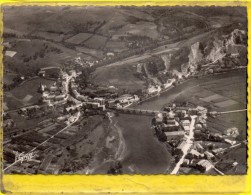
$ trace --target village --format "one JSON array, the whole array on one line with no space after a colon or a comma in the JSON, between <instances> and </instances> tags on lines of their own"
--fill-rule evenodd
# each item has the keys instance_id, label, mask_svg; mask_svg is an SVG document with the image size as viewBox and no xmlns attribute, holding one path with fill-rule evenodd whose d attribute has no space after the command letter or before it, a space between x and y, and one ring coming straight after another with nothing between
<instances>
[{"instance_id":1,"label":"village","mask_svg":"<svg viewBox=\"0 0 251 195\"><path fill-rule=\"evenodd\" d=\"M188 6L140 6L71 6L3 6L3 80L3 172L7 174L180 174L230 175L247 173L247 101L246 97L247 63L247 33L246 8L241 6L232 7Z\"/></svg>"},{"instance_id":2,"label":"village","mask_svg":"<svg viewBox=\"0 0 251 195\"><path fill-rule=\"evenodd\" d=\"M217 165L220 161L226 152L238 147L246 143L236 141L235 138L239 133L237 128L232 128L227 130L227 134L211 133L207 128L207 117L216 117L216 111L209 112L208 109L201 106L196 106L186 103L182 104L174 104L164 107L164 112L156 114L152 121L152 126L159 141L165 143L175 159L175 166L169 174L207 173L215 171L218 174L224 175L223 171ZM235 168L239 163L233 160L227 163L228 169Z\"/></svg>"},{"instance_id":3,"label":"village","mask_svg":"<svg viewBox=\"0 0 251 195\"><path fill-rule=\"evenodd\" d=\"M40 83L38 87L38 92L41 93L41 98L36 105L27 106L16 110L19 116L32 120L48 114L48 116L52 115L51 119L47 119L37 125L35 129L26 129L21 132L17 130L9 131L5 137L5 151L7 167L12 166L14 170L16 165L14 151L26 151L28 155L35 148L38 153L40 158L35 160L32 164L37 167L35 171L30 163L21 163L23 170L19 168L19 173L25 172L34 173L52 173L56 174L61 171L64 163L65 155L69 155L62 147L68 147L73 144L86 137L86 133L80 132L74 127L70 128L73 124L86 118L97 115L104 116L109 112L125 112L133 110L133 115L138 111L127 107L129 107L156 96L174 87L177 82L175 78L169 79L165 85L161 86L155 85L150 86L140 97L135 94L109 95L93 97L81 94L78 79L83 72L70 69L65 70L59 69L59 73L54 83L49 86ZM152 126L159 141L165 143L168 149L174 157L175 161L171 174L188 173L193 173L197 171L203 173L213 170L220 174L225 174L217 168L217 163L225 152L243 144L234 140L233 132L228 135L218 134L213 134L207 130L207 117L217 117L218 113L196 105L179 105L174 103L164 108L164 111L146 112L148 115L156 114L152 121ZM5 115L5 129L10 129L15 127L14 121L9 117L7 112ZM39 70L38 76L42 78L48 77L46 76L48 68ZM213 143L225 143L224 148ZM239 163L231 162L232 169ZM100 123L100 121L89 125L94 127ZM180 84L186 80L179 79ZM57 156L53 154L56 149ZM237 128L234 132L239 133ZM50 155L43 155L48 152ZM56 109L57 114L54 113ZM22 140L18 139L22 137Z\"/></svg>"},{"instance_id":4,"label":"village","mask_svg":"<svg viewBox=\"0 0 251 195\"><path fill-rule=\"evenodd\" d=\"M6 130L9 130L5 136L4 144L6 148L5 153L5 162L10 173L18 167L18 173L51 173L56 174L60 171L64 170L64 159L69 157L70 146L77 143L81 140L86 139L88 131L94 128L102 122L102 116L106 116L108 109L122 108L127 107L140 100L138 96L136 95L125 94L115 99L110 98L106 99L99 97L92 98L80 94L77 90L78 86L75 81L75 80L81 73L71 70L64 72L60 69L58 79L50 87L42 84L38 85L38 90L42 97L36 105L27 106L4 114L5 122L4 126ZM50 116L50 117L38 123L34 129L23 129L23 131L16 129L16 125L14 121L10 116L13 112L19 116L31 121L43 117ZM24 152L30 155L32 151L36 152L34 161L21 163L14 160L16 159L15 152L17 151ZM46 77L46 70L40 70L37 74L41 77ZM87 129L84 131L78 131L82 124ZM94 145L93 141L89 140L87 144ZM65 168L66 173L73 168ZM95 116L92 123L90 117ZM86 154L86 158L88 159L90 154ZM77 121L78 125L74 126Z\"/></svg>"}]
</instances>

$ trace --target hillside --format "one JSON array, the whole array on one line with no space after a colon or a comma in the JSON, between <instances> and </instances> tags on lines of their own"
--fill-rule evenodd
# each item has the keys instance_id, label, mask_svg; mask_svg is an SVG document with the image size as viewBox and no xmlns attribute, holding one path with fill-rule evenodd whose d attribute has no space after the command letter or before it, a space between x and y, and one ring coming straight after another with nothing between
<instances>
[{"instance_id":1,"label":"hillside","mask_svg":"<svg viewBox=\"0 0 251 195\"><path fill-rule=\"evenodd\" d=\"M244 7L225 7L220 9L208 7L197 7L193 9L186 7L128 7L124 6L114 7L94 7L90 6L82 7L59 6L52 7L7 6L3 8L4 14L4 52L9 50L17 54L11 57L4 55L5 70L12 74L4 80L9 82L15 73L27 76L33 76L41 67L56 66L65 67L69 65L80 67L96 65L95 67L103 66L103 70L97 70L92 74L94 83L102 85L113 84L129 89L132 87L138 89L149 83L163 83L173 74L178 75L182 72L186 72L193 63L209 63L215 60L215 56L220 55L217 50L222 43L223 36L227 36L235 29L246 30L246 11ZM135 55L141 56L147 55L143 60L126 64L127 68L123 67L112 68L106 65L122 61ZM239 53L241 57L246 56L245 47L231 44L226 47L227 54ZM137 68L138 63L150 63L142 71ZM191 50L197 50L200 56L193 56ZM127 75L130 79L131 85L125 78L121 74ZM151 57L152 52L157 60ZM5 77L9 76L6 71Z\"/></svg>"},{"instance_id":2,"label":"hillside","mask_svg":"<svg viewBox=\"0 0 251 195\"><path fill-rule=\"evenodd\" d=\"M201 36L183 41L177 45L176 49L173 49L169 52L157 55L153 57L130 64L126 63L123 65L117 65L115 70L123 69L125 75L131 74L130 79L134 79L135 81L140 78L146 84L143 86L147 87L149 83L154 84L164 84L169 79L175 77L180 77L197 72L204 73L210 71L234 67L245 66L247 65L247 50L246 45L247 37L245 29L242 25L237 24L233 24L229 26L218 28L205 36ZM94 72L93 82L97 84L103 84L101 78L106 78L107 81L113 80L116 74L110 75L106 74L116 67L114 66L110 66L106 67L103 67L99 70ZM138 69L130 70L130 73L123 68L125 67L142 66L141 70ZM122 86L126 87L126 83ZM129 84L128 87L130 89Z\"/></svg>"}]
</instances>

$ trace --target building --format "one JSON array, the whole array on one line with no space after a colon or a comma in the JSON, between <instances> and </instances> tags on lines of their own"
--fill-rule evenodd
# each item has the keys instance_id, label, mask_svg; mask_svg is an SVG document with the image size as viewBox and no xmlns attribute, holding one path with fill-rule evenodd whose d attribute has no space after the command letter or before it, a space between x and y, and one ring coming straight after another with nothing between
<instances>
[{"instance_id":1,"label":"building","mask_svg":"<svg viewBox=\"0 0 251 195\"><path fill-rule=\"evenodd\" d=\"M176 118L175 117L175 113L172 111L168 111L170 112L165 113L166 117L170 119Z\"/></svg>"},{"instance_id":2,"label":"building","mask_svg":"<svg viewBox=\"0 0 251 195\"><path fill-rule=\"evenodd\" d=\"M189 166L190 164L190 160L188 159L184 159L182 166Z\"/></svg>"},{"instance_id":3,"label":"building","mask_svg":"<svg viewBox=\"0 0 251 195\"><path fill-rule=\"evenodd\" d=\"M139 97L136 95L125 94L116 99L120 102L119 103L123 104L126 103L131 103L139 101Z\"/></svg>"},{"instance_id":4,"label":"building","mask_svg":"<svg viewBox=\"0 0 251 195\"><path fill-rule=\"evenodd\" d=\"M65 99L67 95L63 94L62 94L55 96L55 98L56 101L64 100Z\"/></svg>"},{"instance_id":5,"label":"building","mask_svg":"<svg viewBox=\"0 0 251 195\"><path fill-rule=\"evenodd\" d=\"M214 156L211 152L205 151L205 153L204 153L208 160L209 158L210 160L214 158Z\"/></svg>"},{"instance_id":6,"label":"building","mask_svg":"<svg viewBox=\"0 0 251 195\"><path fill-rule=\"evenodd\" d=\"M198 113L199 114L204 115L202 114L207 114L208 110L205 108L201 106L197 106L196 109Z\"/></svg>"},{"instance_id":7,"label":"building","mask_svg":"<svg viewBox=\"0 0 251 195\"><path fill-rule=\"evenodd\" d=\"M236 141L233 141L229 139L224 139L225 142L231 145L237 144L236 143Z\"/></svg>"},{"instance_id":8,"label":"building","mask_svg":"<svg viewBox=\"0 0 251 195\"><path fill-rule=\"evenodd\" d=\"M173 131L171 132L165 132L165 135L168 136L184 136L185 135L184 131Z\"/></svg>"},{"instance_id":9,"label":"building","mask_svg":"<svg viewBox=\"0 0 251 195\"><path fill-rule=\"evenodd\" d=\"M151 86L147 88L146 93L150 95L155 93L159 93L161 91L161 87L160 86L154 87L156 86Z\"/></svg>"},{"instance_id":10,"label":"building","mask_svg":"<svg viewBox=\"0 0 251 195\"><path fill-rule=\"evenodd\" d=\"M173 112L170 112L163 115L167 115L163 118L162 119L163 123L162 125L162 129L164 132L171 131L178 131L180 129L180 125L179 124L174 117L174 116Z\"/></svg>"},{"instance_id":11,"label":"building","mask_svg":"<svg viewBox=\"0 0 251 195\"><path fill-rule=\"evenodd\" d=\"M162 113L158 113L155 115L156 123L157 125L161 125L163 122L163 114Z\"/></svg>"},{"instance_id":12,"label":"building","mask_svg":"<svg viewBox=\"0 0 251 195\"><path fill-rule=\"evenodd\" d=\"M219 154L220 153L224 152L224 149L222 148L218 148L213 150L212 149L212 153L215 155Z\"/></svg>"},{"instance_id":13,"label":"building","mask_svg":"<svg viewBox=\"0 0 251 195\"><path fill-rule=\"evenodd\" d=\"M195 142L194 147L198 152L200 152L204 151L204 149L200 143L196 143Z\"/></svg>"},{"instance_id":14,"label":"building","mask_svg":"<svg viewBox=\"0 0 251 195\"><path fill-rule=\"evenodd\" d=\"M203 158L204 156L204 154L202 154L196 150L195 149L191 149L191 151L189 153L193 156L197 158Z\"/></svg>"},{"instance_id":15,"label":"building","mask_svg":"<svg viewBox=\"0 0 251 195\"><path fill-rule=\"evenodd\" d=\"M239 131L237 127L233 127L226 130L226 135L228 136L237 137L239 135Z\"/></svg>"},{"instance_id":16,"label":"building","mask_svg":"<svg viewBox=\"0 0 251 195\"><path fill-rule=\"evenodd\" d=\"M43 85L41 82L38 90L41 94L42 93L45 91L46 87L46 85Z\"/></svg>"},{"instance_id":17,"label":"building","mask_svg":"<svg viewBox=\"0 0 251 195\"><path fill-rule=\"evenodd\" d=\"M137 73L142 73L142 64L137 64Z\"/></svg>"},{"instance_id":18,"label":"building","mask_svg":"<svg viewBox=\"0 0 251 195\"><path fill-rule=\"evenodd\" d=\"M70 117L70 115L63 115L65 116L61 116L57 118L57 120L58 122L63 121Z\"/></svg>"},{"instance_id":19,"label":"building","mask_svg":"<svg viewBox=\"0 0 251 195\"><path fill-rule=\"evenodd\" d=\"M105 99L103 98L94 98L94 101L100 104L101 105L105 105Z\"/></svg>"},{"instance_id":20,"label":"building","mask_svg":"<svg viewBox=\"0 0 251 195\"><path fill-rule=\"evenodd\" d=\"M65 108L66 111L68 112L78 110L82 105L82 103L75 105Z\"/></svg>"},{"instance_id":21,"label":"building","mask_svg":"<svg viewBox=\"0 0 251 195\"><path fill-rule=\"evenodd\" d=\"M44 70L40 70L38 73L38 76L45 77L45 71Z\"/></svg>"},{"instance_id":22,"label":"building","mask_svg":"<svg viewBox=\"0 0 251 195\"><path fill-rule=\"evenodd\" d=\"M83 103L87 106L87 108L97 109L101 109L103 112L106 108L105 107L105 105L101 105L100 103L96 102L87 102Z\"/></svg>"},{"instance_id":23,"label":"building","mask_svg":"<svg viewBox=\"0 0 251 195\"><path fill-rule=\"evenodd\" d=\"M181 120L181 122L180 122L186 132L189 132L190 130L190 126L191 122L190 121L186 119L187 120Z\"/></svg>"},{"instance_id":24,"label":"building","mask_svg":"<svg viewBox=\"0 0 251 195\"><path fill-rule=\"evenodd\" d=\"M72 77L76 77L77 75L77 74L75 70L70 70L69 73Z\"/></svg>"},{"instance_id":25,"label":"building","mask_svg":"<svg viewBox=\"0 0 251 195\"><path fill-rule=\"evenodd\" d=\"M173 132L181 130L180 129L180 125L179 127L178 123L175 123L175 125L169 125L171 124L168 125L164 123L162 125L162 131L167 132Z\"/></svg>"},{"instance_id":26,"label":"building","mask_svg":"<svg viewBox=\"0 0 251 195\"><path fill-rule=\"evenodd\" d=\"M8 51L5 52L5 55L11 57L11 58L15 56L17 52L8 50Z\"/></svg>"},{"instance_id":27,"label":"building","mask_svg":"<svg viewBox=\"0 0 251 195\"><path fill-rule=\"evenodd\" d=\"M70 116L66 122L65 121L66 125L69 125L75 121L75 116Z\"/></svg>"},{"instance_id":28,"label":"building","mask_svg":"<svg viewBox=\"0 0 251 195\"><path fill-rule=\"evenodd\" d=\"M213 169L213 165L207 160L203 159L204 160L200 160L197 164L197 168L201 170L202 171L209 171L212 167Z\"/></svg>"},{"instance_id":29,"label":"building","mask_svg":"<svg viewBox=\"0 0 251 195\"><path fill-rule=\"evenodd\" d=\"M167 140L173 140L171 139L179 140L183 138L184 136L184 131L170 131L172 132L166 131L168 132L164 132L167 138Z\"/></svg>"},{"instance_id":30,"label":"building","mask_svg":"<svg viewBox=\"0 0 251 195\"><path fill-rule=\"evenodd\" d=\"M181 152L183 155L186 144L186 141L183 140L178 146L177 145L176 152L177 150L179 154Z\"/></svg>"},{"instance_id":31,"label":"building","mask_svg":"<svg viewBox=\"0 0 251 195\"><path fill-rule=\"evenodd\" d=\"M56 85L52 85L49 89L50 91L54 92L58 90L58 87Z\"/></svg>"},{"instance_id":32,"label":"building","mask_svg":"<svg viewBox=\"0 0 251 195\"><path fill-rule=\"evenodd\" d=\"M107 103L108 107L112 108L110 107L116 107L116 105L115 100L111 99L113 100L108 100Z\"/></svg>"},{"instance_id":33,"label":"building","mask_svg":"<svg viewBox=\"0 0 251 195\"><path fill-rule=\"evenodd\" d=\"M200 130L204 128L203 127L202 124L199 123L195 125L196 130Z\"/></svg>"}]
</instances>

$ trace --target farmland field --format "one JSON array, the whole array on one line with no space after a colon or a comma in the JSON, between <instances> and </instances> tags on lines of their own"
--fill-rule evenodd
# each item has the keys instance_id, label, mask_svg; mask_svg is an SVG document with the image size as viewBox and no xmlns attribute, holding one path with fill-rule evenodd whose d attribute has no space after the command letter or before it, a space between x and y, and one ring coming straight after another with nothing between
<instances>
[{"instance_id":1,"label":"farmland field","mask_svg":"<svg viewBox=\"0 0 251 195\"><path fill-rule=\"evenodd\" d=\"M68 42L74 44L79 44L85 41L90 38L93 34L87 33L80 33L66 40L66 42Z\"/></svg>"},{"instance_id":2,"label":"farmland field","mask_svg":"<svg viewBox=\"0 0 251 195\"><path fill-rule=\"evenodd\" d=\"M35 32L31 35L34 36L35 36L43 38L47 40L53 40L51 41L61 42L63 39L63 35L61 35L57 33L52 33L48 32L38 31L39 32Z\"/></svg>"},{"instance_id":3,"label":"farmland field","mask_svg":"<svg viewBox=\"0 0 251 195\"><path fill-rule=\"evenodd\" d=\"M228 76L220 75L216 76L219 78L204 82L183 94L182 94L176 98L176 101L188 101L193 103L197 105L205 106L211 110L221 111L225 111L242 109L246 109L246 75L245 71L241 71L243 72L232 73ZM227 129L233 127L238 127L240 134L240 139L243 140L246 136L246 129L247 131L246 122L246 112L240 112L236 113L223 114L215 118L208 118L208 127L210 131L217 132L223 132Z\"/></svg>"},{"instance_id":4,"label":"farmland field","mask_svg":"<svg viewBox=\"0 0 251 195\"><path fill-rule=\"evenodd\" d=\"M158 31L157 30L157 25L151 22L139 22L136 24L129 24L125 26L119 30L118 30L116 34L120 34L123 35L128 34L140 36L144 36L148 37L152 39L157 39L159 35Z\"/></svg>"},{"instance_id":5,"label":"farmland field","mask_svg":"<svg viewBox=\"0 0 251 195\"><path fill-rule=\"evenodd\" d=\"M90 49L85 47L81 47L77 46L76 49L78 51L89 55L93 56L97 58L102 58L103 56L103 51L94 49Z\"/></svg>"},{"instance_id":6,"label":"farmland field","mask_svg":"<svg viewBox=\"0 0 251 195\"><path fill-rule=\"evenodd\" d=\"M120 52L124 51L128 49L126 46L124 42L116 41L108 41L106 45L106 48L110 51L116 52Z\"/></svg>"},{"instance_id":7,"label":"farmland field","mask_svg":"<svg viewBox=\"0 0 251 195\"><path fill-rule=\"evenodd\" d=\"M135 91L141 89L144 85L144 81L141 80L135 76L134 77L134 73L136 73L136 67L130 66L118 66L116 67L109 68L103 69L97 69L92 76L92 79L95 84L104 85L112 85L123 89L127 89L130 91Z\"/></svg>"},{"instance_id":8,"label":"farmland field","mask_svg":"<svg viewBox=\"0 0 251 195\"><path fill-rule=\"evenodd\" d=\"M13 83L13 79L18 75L16 74L12 74L4 73L3 82L8 85L12 83Z\"/></svg>"},{"instance_id":9,"label":"farmland field","mask_svg":"<svg viewBox=\"0 0 251 195\"><path fill-rule=\"evenodd\" d=\"M27 81L26 81L18 87L17 87L10 91L4 93L4 101L9 109L16 109L17 107L34 104L34 103L38 103L38 101L42 94L38 93L38 88L40 83L45 84L48 86L50 86L53 82L54 81L43 79L38 78Z\"/></svg>"},{"instance_id":10,"label":"farmland field","mask_svg":"<svg viewBox=\"0 0 251 195\"><path fill-rule=\"evenodd\" d=\"M85 40L84 45L88 47L88 48L99 49L103 49L107 41L107 38L103 36L98 35L94 35L86 41Z\"/></svg>"}]
</instances>

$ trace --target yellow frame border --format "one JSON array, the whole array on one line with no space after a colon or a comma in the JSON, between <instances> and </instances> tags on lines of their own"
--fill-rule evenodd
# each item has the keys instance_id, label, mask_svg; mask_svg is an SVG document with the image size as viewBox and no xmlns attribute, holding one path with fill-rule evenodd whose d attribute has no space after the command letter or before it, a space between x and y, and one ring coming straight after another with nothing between
<instances>
[{"instance_id":1,"label":"yellow frame border","mask_svg":"<svg viewBox=\"0 0 251 195\"><path fill-rule=\"evenodd\" d=\"M123 175L119 176L97 175L65 175L61 176L51 175L3 175L1 171L1 194L21 194L25 193L34 194L34 193L41 194L47 193L48 194L63 193L78 194L82 193L91 194L99 193L104 194L108 193L113 194L127 194L129 193L138 194L209 194L213 195L220 194L251 194L251 150L250 121L248 121L248 160L247 164L248 166L247 175L240 176L219 176L191 175L187 176L183 175L179 176L171 175ZM129 0L125 1L121 0L90 0L86 1L82 0L77 1L71 0L56 0L52 1L46 0L0 0L0 6L4 5L27 6L57 6L64 5L81 6L85 5L102 6L128 5L143 6L149 5L152 6L174 6L178 5L189 6L243 6L247 7L248 17L248 29L251 29L251 2L248 0L227 1L217 0L207 0L206 2L202 0L172 0L172 2L157 0L146 1L138 0ZM1 78L0 87L0 108L2 113L2 98L3 94L2 87L3 70L2 55L2 45L0 45L0 80ZM248 59L251 59L251 31L248 30ZM248 119L250 119L251 113L250 96L251 88L247 87L248 97ZM251 62L248 60L248 87L251 83ZM2 35L3 29L3 14L1 10L0 15L0 32ZM2 117L0 117L0 124L2 124ZM2 128L0 133L2 142ZM1 146L1 155L2 153L2 144ZM2 44L2 36L0 40Z\"/></svg>"}]
</instances>

